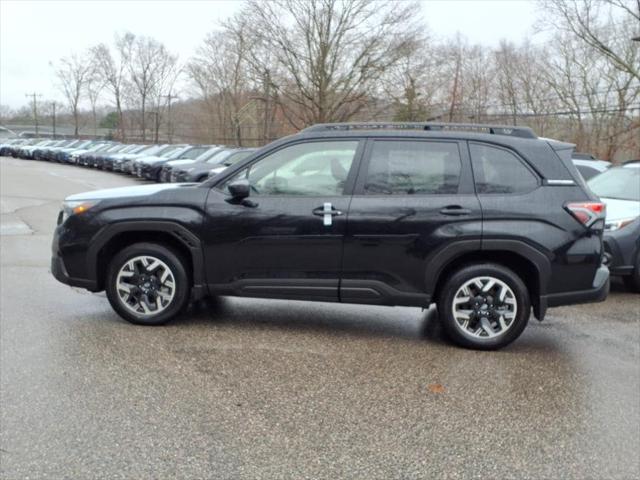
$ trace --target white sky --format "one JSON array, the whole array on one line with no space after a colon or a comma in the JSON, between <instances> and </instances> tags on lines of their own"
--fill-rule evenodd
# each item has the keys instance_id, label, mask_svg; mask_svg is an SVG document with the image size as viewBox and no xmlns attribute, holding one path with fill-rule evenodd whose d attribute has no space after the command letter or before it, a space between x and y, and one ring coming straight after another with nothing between
<instances>
[{"instance_id":1,"label":"white sky","mask_svg":"<svg viewBox=\"0 0 640 480\"><path fill-rule=\"evenodd\" d=\"M215 27L218 21L232 14L240 8L241 2L230 0L138 0L134 1L114 0L0 0L0 104L16 108L26 104L25 92L35 92L42 94L42 100L61 99L55 87L55 80L49 63L75 52L79 52L99 42L111 43L115 33L129 31L138 35L151 36L161 41L183 60L188 59L207 33ZM518 42L530 31L535 18L535 4L530 0L422 0L422 15L429 30L437 37L454 36L458 31L472 42L494 46L503 38Z\"/></svg>"}]
</instances>

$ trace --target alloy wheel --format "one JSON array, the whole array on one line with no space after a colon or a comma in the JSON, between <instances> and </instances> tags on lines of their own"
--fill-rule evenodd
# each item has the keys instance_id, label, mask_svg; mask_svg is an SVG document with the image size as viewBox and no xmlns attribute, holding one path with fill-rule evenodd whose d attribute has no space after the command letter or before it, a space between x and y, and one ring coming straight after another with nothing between
<instances>
[{"instance_id":1,"label":"alloy wheel","mask_svg":"<svg viewBox=\"0 0 640 480\"><path fill-rule=\"evenodd\" d=\"M129 259L120 269L116 278L116 289L119 299L126 308L137 315L145 317L157 315L162 312L171 304L176 292L176 284L174 274L165 262L151 255L143 255Z\"/></svg>"},{"instance_id":2,"label":"alloy wheel","mask_svg":"<svg viewBox=\"0 0 640 480\"><path fill-rule=\"evenodd\" d=\"M464 283L457 291L453 299L452 310L455 321L455 326L465 335L477 339L487 339L501 335L508 331L514 323L517 313L517 301L513 290L504 282L497 278L489 276L482 276L473 278Z\"/></svg>"}]
</instances>

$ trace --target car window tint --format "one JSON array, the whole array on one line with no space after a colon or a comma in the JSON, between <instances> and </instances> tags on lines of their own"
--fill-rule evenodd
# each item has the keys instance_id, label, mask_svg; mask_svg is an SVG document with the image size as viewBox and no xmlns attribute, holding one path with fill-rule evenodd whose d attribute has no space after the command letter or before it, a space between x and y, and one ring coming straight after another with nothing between
<instances>
[{"instance_id":1,"label":"car window tint","mask_svg":"<svg viewBox=\"0 0 640 480\"><path fill-rule=\"evenodd\" d=\"M470 149L477 193L486 194L505 194L524 193L534 189L539 185L536 177L522 162L516 155L506 150L487 145L471 143Z\"/></svg>"},{"instance_id":2,"label":"car window tint","mask_svg":"<svg viewBox=\"0 0 640 480\"><path fill-rule=\"evenodd\" d=\"M364 188L365 194L380 194L401 195L424 194L455 194L458 190L461 168L461 162L457 144L452 142L410 141L376 141L371 152Z\"/></svg>"},{"instance_id":3,"label":"car window tint","mask_svg":"<svg viewBox=\"0 0 640 480\"><path fill-rule=\"evenodd\" d=\"M599 172L597 169L582 165L577 165L576 167L584 179L584 180L588 180L593 177L597 175Z\"/></svg>"},{"instance_id":4,"label":"car window tint","mask_svg":"<svg viewBox=\"0 0 640 480\"><path fill-rule=\"evenodd\" d=\"M224 187L235 180L241 178L247 178L251 185L252 195L282 195L329 196L341 195L358 146L359 141L335 141L331 142L314 142L298 144L283 148L263 158L242 171L225 183Z\"/></svg>"}]
</instances>

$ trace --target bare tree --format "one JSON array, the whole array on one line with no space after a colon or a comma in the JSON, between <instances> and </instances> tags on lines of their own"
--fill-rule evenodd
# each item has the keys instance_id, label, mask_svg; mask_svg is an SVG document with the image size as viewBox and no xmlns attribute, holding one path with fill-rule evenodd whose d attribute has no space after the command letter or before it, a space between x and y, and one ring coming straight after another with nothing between
<instances>
[{"instance_id":1,"label":"bare tree","mask_svg":"<svg viewBox=\"0 0 640 480\"><path fill-rule=\"evenodd\" d=\"M56 75L59 81L59 87L64 95L73 118L74 124L74 135L77 137L79 133L79 104L91 71L91 64L85 56L80 56L76 54L72 54L71 56L62 58L55 68Z\"/></svg>"},{"instance_id":2,"label":"bare tree","mask_svg":"<svg viewBox=\"0 0 640 480\"><path fill-rule=\"evenodd\" d=\"M92 67L85 85L85 90L90 103L94 133L97 137L97 108L99 99L105 87L105 81L98 73L97 69L92 64Z\"/></svg>"},{"instance_id":3,"label":"bare tree","mask_svg":"<svg viewBox=\"0 0 640 480\"><path fill-rule=\"evenodd\" d=\"M619 69L631 74L635 79L640 80L640 65L637 54L638 48L633 46L631 38L640 34L640 0L541 0L540 4L545 14L543 24L550 25L561 31L569 32L607 58Z\"/></svg>"},{"instance_id":4,"label":"bare tree","mask_svg":"<svg viewBox=\"0 0 640 480\"><path fill-rule=\"evenodd\" d=\"M115 42L116 46L115 53L115 57L112 53L110 48L105 44L99 44L91 49L96 76L104 83L105 88L109 90L112 95L118 117L118 124L119 136L122 141L126 141L123 111L123 102L124 92L126 88L126 65L122 53L124 38L116 36Z\"/></svg>"},{"instance_id":5,"label":"bare tree","mask_svg":"<svg viewBox=\"0 0 640 480\"><path fill-rule=\"evenodd\" d=\"M146 141L146 134L147 126L146 120L148 103L160 94L159 89L168 77L175 73L177 64L177 56L171 54L161 42L149 37L136 37L128 33L125 37L126 41L122 43L122 53L126 63L133 87L137 95L140 108L140 125L142 136L142 141Z\"/></svg>"},{"instance_id":6,"label":"bare tree","mask_svg":"<svg viewBox=\"0 0 640 480\"><path fill-rule=\"evenodd\" d=\"M208 34L203 43L197 50L197 54L188 65L188 71L192 79L204 95L209 97L215 96L219 125L230 126L232 133L229 137L234 138L236 144L242 145L241 113L250 99L250 78L248 58L248 50L250 45L244 23L238 22L233 30L218 31ZM223 137L227 137L226 132L221 132Z\"/></svg>"},{"instance_id":7,"label":"bare tree","mask_svg":"<svg viewBox=\"0 0 640 480\"><path fill-rule=\"evenodd\" d=\"M291 124L298 128L314 123L349 120L365 105L367 97L375 93L379 77L391 66L397 63L416 33L415 22L417 7L413 2L373 2L365 0L276 0L269 2L249 0L244 13L253 29L253 36L267 46L283 75L279 77L272 76L273 82Z\"/></svg>"}]
</instances>

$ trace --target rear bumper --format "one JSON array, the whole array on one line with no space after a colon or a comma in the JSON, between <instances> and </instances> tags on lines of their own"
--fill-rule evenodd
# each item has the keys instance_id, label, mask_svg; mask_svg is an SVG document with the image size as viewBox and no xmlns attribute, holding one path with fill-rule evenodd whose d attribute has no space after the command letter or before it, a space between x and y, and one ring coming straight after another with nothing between
<instances>
[{"instance_id":1,"label":"rear bumper","mask_svg":"<svg viewBox=\"0 0 640 480\"><path fill-rule=\"evenodd\" d=\"M610 276L609 269L603 265L598 268L594 277L592 288L587 290L557 293L541 296L540 301L540 310L543 317L547 308L576 304L602 302L607 298L610 286Z\"/></svg>"}]
</instances>

